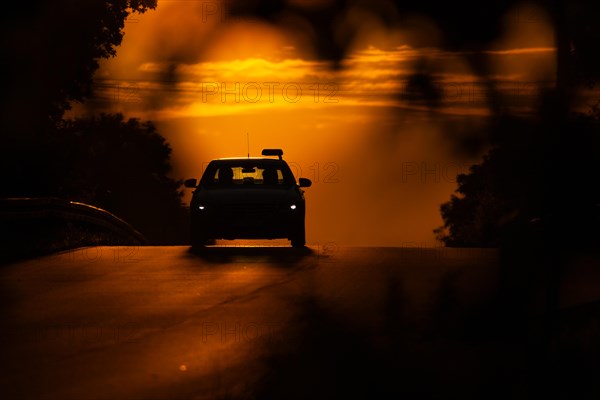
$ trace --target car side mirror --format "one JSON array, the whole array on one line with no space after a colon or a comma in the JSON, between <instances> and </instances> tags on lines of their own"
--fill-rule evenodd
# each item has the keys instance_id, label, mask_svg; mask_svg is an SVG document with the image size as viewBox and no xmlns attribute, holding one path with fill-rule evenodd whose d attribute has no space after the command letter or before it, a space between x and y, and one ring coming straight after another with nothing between
<instances>
[{"instance_id":1,"label":"car side mirror","mask_svg":"<svg viewBox=\"0 0 600 400\"><path fill-rule=\"evenodd\" d=\"M196 188L197 186L197 180L194 178L190 179L188 179L184 181L184 186L188 188Z\"/></svg>"},{"instance_id":2,"label":"car side mirror","mask_svg":"<svg viewBox=\"0 0 600 400\"><path fill-rule=\"evenodd\" d=\"M311 186L312 185L312 181L310 179L306 178L299 178L299 186L301 187L305 187L307 188Z\"/></svg>"}]
</instances>

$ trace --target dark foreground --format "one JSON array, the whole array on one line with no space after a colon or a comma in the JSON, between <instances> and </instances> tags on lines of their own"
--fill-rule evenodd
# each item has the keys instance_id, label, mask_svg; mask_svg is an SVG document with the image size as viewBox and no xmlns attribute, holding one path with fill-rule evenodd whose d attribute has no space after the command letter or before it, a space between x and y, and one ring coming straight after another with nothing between
<instances>
[{"instance_id":1,"label":"dark foreground","mask_svg":"<svg viewBox=\"0 0 600 400\"><path fill-rule=\"evenodd\" d=\"M588 306L598 300L597 273L586 260L579 262L580 272L564 277L562 326L549 352L543 345L539 311L503 306L497 293L499 264L496 250L459 249L349 248L329 244L300 250L283 247L214 247L197 254L186 247L106 247L88 248L9 265L0 268L1 350L0 398L7 399L299 399L402 398L521 399L553 396L568 399L598 399L598 307Z\"/></svg>"}]
</instances>

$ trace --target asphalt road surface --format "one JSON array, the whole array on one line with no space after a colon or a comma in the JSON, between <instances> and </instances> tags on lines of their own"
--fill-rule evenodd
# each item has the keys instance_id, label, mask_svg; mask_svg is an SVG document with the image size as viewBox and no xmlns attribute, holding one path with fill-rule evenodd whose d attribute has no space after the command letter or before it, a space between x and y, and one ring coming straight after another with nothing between
<instances>
[{"instance_id":1,"label":"asphalt road surface","mask_svg":"<svg viewBox=\"0 0 600 400\"><path fill-rule=\"evenodd\" d=\"M533 398L528 380L529 363L520 339L499 337L493 313L486 309L497 282L498 256L496 250L340 247L331 243L302 249L275 247L216 246L197 253L186 247L108 247L86 248L4 266L0 269L1 357L0 397L4 399L213 399L462 398Z\"/></svg>"}]
</instances>

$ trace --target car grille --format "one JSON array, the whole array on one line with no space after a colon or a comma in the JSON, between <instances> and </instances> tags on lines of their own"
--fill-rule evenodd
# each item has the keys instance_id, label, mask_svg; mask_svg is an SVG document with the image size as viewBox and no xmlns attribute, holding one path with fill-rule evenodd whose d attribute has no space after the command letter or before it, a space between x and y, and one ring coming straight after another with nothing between
<instances>
[{"instance_id":1,"label":"car grille","mask_svg":"<svg viewBox=\"0 0 600 400\"><path fill-rule=\"evenodd\" d=\"M263 218L276 217L282 206L275 204L230 204L228 205L222 205L219 207L219 211L224 217L235 218Z\"/></svg>"}]
</instances>

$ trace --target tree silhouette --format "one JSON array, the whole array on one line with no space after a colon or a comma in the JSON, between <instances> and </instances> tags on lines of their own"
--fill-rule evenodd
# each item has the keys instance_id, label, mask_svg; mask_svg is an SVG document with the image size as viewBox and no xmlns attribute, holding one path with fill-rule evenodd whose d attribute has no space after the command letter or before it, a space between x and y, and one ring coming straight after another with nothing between
<instances>
[{"instance_id":1,"label":"tree silhouette","mask_svg":"<svg viewBox=\"0 0 600 400\"><path fill-rule=\"evenodd\" d=\"M543 100L531 118L527 120L500 114L492 127L493 147L480 166L473 168L468 175L459 177L457 193L441 209L445 225L435 231L443 242L452 246L499 246L504 226L511 221L525 229L529 222L541 219L549 249L563 248L597 241L592 237L583 237L581 228L572 232L564 230L564 226L569 226L575 214L583 220L596 219L599 198L591 183L598 170L587 161L598 156L597 129L598 110L596 106L587 113L573 113L573 106L578 90L584 86L593 87L599 76L600 58L594 48L600 40L600 30L594 22L600 14L600 8L596 2L582 0L567 3L563 1L540 2L551 16L555 31L557 69L555 86L543 94ZM500 203L492 205L485 203L491 198ZM578 165L586 165L586 168L574 168Z\"/></svg>"},{"instance_id":2,"label":"tree silhouette","mask_svg":"<svg viewBox=\"0 0 600 400\"><path fill-rule=\"evenodd\" d=\"M3 106L2 111L3 135L21 136L26 135L28 139L52 130L73 101L82 101L91 95L93 74L99 67L98 60L113 57L122 40L125 20L130 13L142 13L156 7L156 0L88 0L84 1L70 0L34 0L26 2L15 2L2 12L2 44L5 53L0 72L3 79L3 89L0 94Z\"/></svg>"},{"instance_id":3,"label":"tree silhouette","mask_svg":"<svg viewBox=\"0 0 600 400\"><path fill-rule=\"evenodd\" d=\"M52 136L64 113L74 101L81 102L91 95L93 74L98 68L100 59L114 56L123 36L124 21L131 12L142 13L156 6L156 0L91 0L82 2L74 0L35 0L26 2L16 2L2 12L0 38L4 52L3 60L0 64L0 75L3 81L0 97L0 132L3 142L0 152L0 174L3 184L0 195L18 195L30 193L32 181L37 181L39 192L46 185L41 181L40 172L46 169L49 161L46 149L51 146Z\"/></svg>"},{"instance_id":4,"label":"tree silhouette","mask_svg":"<svg viewBox=\"0 0 600 400\"><path fill-rule=\"evenodd\" d=\"M539 145L543 131L539 120L520 117L504 116L484 128L492 131L491 136L502 137L483 158L482 163L471 167L468 174L460 174L457 178L458 189L449 201L441 206L441 211L445 226L436 230L438 236L447 246L458 247L499 247L501 238L500 233L503 227L515 219L529 221L541 216L541 202L543 167L543 155Z\"/></svg>"},{"instance_id":5,"label":"tree silhouette","mask_svg":"<svg viewBox=\"0 0 600 400\"><path fill-rule=\"evenodd\" d=\"M101 116L64 121L58 131L55 147L56 156L62 162L51 164L55 169L50 175L56 179L52 187L56 188L55 195L92 204L110 211L126 220L147 237L151 243L162 244L184 243L187 239L187 215L181 201L183 192L179 190L183 182L169 178L171 149L152 123L131 119L125 120L122 114L111 115L101 114Z\"/></svg>"},{"instance_id":6,"label":"tree silhouette","mask_svg":"<svg viewBox=\"0 0 600 400\"><path fill-rule=\"evenodd\" d=\"M187 240L185 210L181 202L180 182L169 178L171 149L152 124L132 119L125 121L121 114L63 121L64 112L70 109L72 102L82 102L92 94L93 75L98 68L100 59L114 57L123 37L125 20L130 13L143 13L156 7L156 0L34 0L24 3L17 2L3 12L1 41L6 54L1 65L3 88L0 95L3 106L0 111L0 128L3 144L0 151L0 196L54 196L81 201L104 208L129 222L153 243L181 243Z\"/></svg>"}]
</instances>

